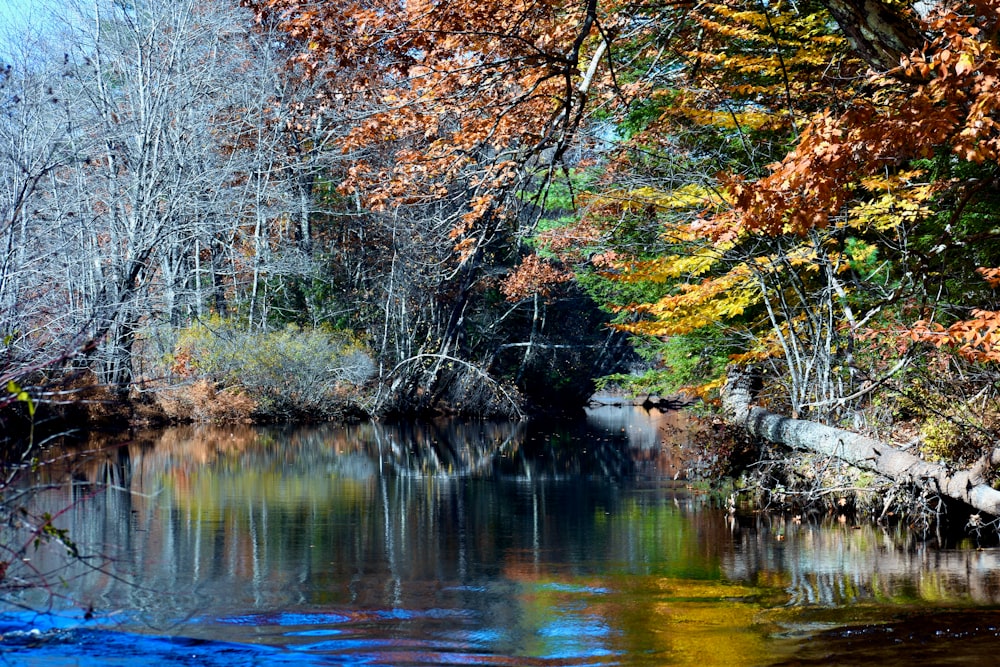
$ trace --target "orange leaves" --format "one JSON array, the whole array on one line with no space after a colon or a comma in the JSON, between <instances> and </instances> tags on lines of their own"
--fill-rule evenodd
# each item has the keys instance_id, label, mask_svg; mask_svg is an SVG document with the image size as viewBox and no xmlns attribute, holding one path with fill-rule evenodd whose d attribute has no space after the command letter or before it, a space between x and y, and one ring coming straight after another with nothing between
<instances>
[{"instance_id":1,"label":"orange leaves","mask_svg":"<svg viewBox=\"0 0 1000 667\"><path fill-rule=\"evenodd\" d=\"M516 2L439 3L431 2L318 3L305 0L243 0L260 14L277 18L277 25L301 45L301 51L292 58L302 65L307 76L323 76L327 96L353 104L352 115L365 119L348 127L341 143L344 152L385 151L394 168L355 172L348 187L383 205L396 201L395 192L423 193L463 176L462 166L474 163L492 179L498 178L507 167L491 164L491 158L535 144L550 121L560 93L560 82L554 75L564 64L581 18L581 6L556 0L520 0Z\"/></svg>"},{"instance_id":2,"label":"orange leaves","mask_svg":"<svg viewBox=\"0 0 1000 667\"><path fill-rule=\"evenodd\" d=\"M501 291L509 302L517 302L536 295L546 297L550 295L554 286L567 282L572 279L572 274L557 267L533 254L527 256L517 268L501 282Z\"/></svg>"},{"instance_id":3,"label":"orange leaves","mask_svg":"<svg viewBox=\"0 0 1000 667\"><path fill-rule=\"evenodd\" d=\"M539 241L544 248L559 255L564 258L573 261L579 261L583 259L582 253L586 248L596 246L604 242L604 233L598 226L593 224L588 220L582 220L577 223L559 227L542 232L539 236ZM609 260L616 255L609 251L596 256L591 260L597 267L599 260Z\"/></svg>"},{"instance_id":4,"label":"orange leaves","mask_svg":"<svg viewBox=\"0 0 1000 667\"><path fill-rule=\"evenodd\" d=\"M995 311L973 310L970 319L957 322L946 328L938 324L924 321L917 321L911 330L906 333L906 338L913 341L928 342L939 348L952 348L961 356L972 361L1000 362L1000 312Z\"/></svg>"},{"instance_id":5,"label":"orange leaves","mask_svg":"<svg viewBox=\"0 0 1000 667\"><path fill-rule=\"evenodd\" d=\"M831 217L841 214L845 206L865 194L857 188L871 177L895 168L910 159L928 156L957 129L957 117L952 108L932 105L926 97L917 95L904 99L896 97L894 106L877 106L860 100L845 113L837 117L825 112L816 116L802 134L796 147L779 163L770 166L771 173L751 184L733 180L731 187L735 195L735 209L730 217L743 228L773 236L784 234L803 235L811 229L826 227Z\"/></svg>"},{"instance_id":6,"label":"orange leaves","mask_svg":"<svg viewBox=\"0 0 1000 667\"><path fill-rule=\"evenodd\" d=\"M909 341L928 342L939 348L951 349L968 360L984 362L1000 362L1000 312L977 309L971 309L971 318L959 321L946 328L937 323L924 320L917 321L909 331L905 332L903 338ZM990 268L980 267L975 270L993 288L1000 288L1000 268Z\"/></svg>"},{"instance_id":7,"label":"orange leaves","mask_svg":"<svg viewBox=\"0 0 1000 667\"><path fill-rule=\"evenodd\" d=\"M989 268L981 267L976 269L976 271L993 289L1000 288L1000 268Z\"/></svg>"},{"instance_id":8,"label":"orange leaves","mask_svg":"<svg viewBox=\"0 0 1000 667\"><path fill-rule=\"evenodd\" d=\"M472 198L470 205L470 210L463 215L459 224L452 228L449 234L453 239L459 239L471 230L478 221L486 215L488 211L494 204L496 198L491 194L486 194Z\"/></svg>"},{"instance_id":9,"label":"orange leaves","mask_svg":"<svg viewBox=\"0 0 1000 667\"><path fill-rule=\"evenodd\" d=\"M901 79L871 76L868 82L871 91L838 114L828 110L813 115L794 148L763 177L753 183L732 179L729 186L736 197L734 212L714 225L717 234L726 234L726 224L772 236L801 233L828 225L831 217L841 215L846 206L865 195L856 188L865 178L896 169L911 159L929 157L941 149L950 150L963 159L975 163L1000 159L1000 60L994 42L1000 28L1000 1L994 0L972 3L975 12L940 10L926 22L925 29L933 38L921 52L910 54L897 72Z\"/></svg>"},{"instance_id":10,"label":"orange leaves","mask_svg":"<svg viewBox=\"0 0 1000 667\"><path fill-rule=\"evenodd\" d=\"M927 81L918 91L936 104L954 109L958 132L951 149L963 159L974 162L997 159L1000 154L1000 127L996 119L1000 108L1000 60L990 37L997 33L997 19L1000 3L988 0L977 4L978 11L973 15L942 9L928 22L936 37L923 51L904 60L902 68L907 75L919 77Z\"/></svg>"}]
</instances>

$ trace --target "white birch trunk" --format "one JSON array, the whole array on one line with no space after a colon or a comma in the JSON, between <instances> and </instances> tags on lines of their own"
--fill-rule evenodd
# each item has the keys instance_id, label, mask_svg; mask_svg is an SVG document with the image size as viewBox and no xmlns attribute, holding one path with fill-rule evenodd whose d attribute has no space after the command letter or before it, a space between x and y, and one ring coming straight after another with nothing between
<instances>
[{"instance_id":1,"label":"white birch trunk","mask_svg":"<svg viewBox=\"0 0 1000 667\"><path fill-rule=\"evenodd\" d=\"M809 421L790 418L752 405L752 379L747 373L731 370L723 391L723 409L729 422L743 429L751 436L790 448L838 458L856 467L876 472L893 480L910 483L918 487L967 504L977 510L1000 517L1000 492L988 484L985 474L991 466L1000 462L1000 449L996 449L970 469L954 471L942 465L925 461L914 455L891 445L857 433Z\"/></svg>"}]
</instances>

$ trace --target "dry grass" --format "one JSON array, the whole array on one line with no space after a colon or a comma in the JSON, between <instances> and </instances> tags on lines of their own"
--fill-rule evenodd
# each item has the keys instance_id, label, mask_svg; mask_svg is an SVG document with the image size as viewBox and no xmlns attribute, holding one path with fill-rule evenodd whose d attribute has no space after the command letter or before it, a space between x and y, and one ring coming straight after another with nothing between
<instances>
[{"instance_id":1,"label":"dry grass","mask_svg":"<svg viewBox=\"0 0 1000 667\"><path fill-rule=\"evenodd\" d=\"M177 421L224 423L248 423L253 421L253 416L257 408L257 403L238 387L230 387L217 391L213 384L204 378L188 383L160 390L156 394L156 404L167 418Z\"/></svg>"}]
</instances>

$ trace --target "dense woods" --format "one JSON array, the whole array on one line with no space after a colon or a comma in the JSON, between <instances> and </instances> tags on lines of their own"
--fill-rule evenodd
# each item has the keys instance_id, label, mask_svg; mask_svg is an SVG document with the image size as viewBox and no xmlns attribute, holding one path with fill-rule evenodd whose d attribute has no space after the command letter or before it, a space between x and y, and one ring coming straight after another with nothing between
<instances>
[{"instance_id":1,"label":"dense woods","mask_svg":"<svg viewBox=\"0 0 1000 667\"><path fill-rule=\"evenodd\" d=\"M685 392L717 404L727 365L753 367L762 381L757 401L770 410L918 447L921 456L965 467L990 456L1000 427L998 174L1000 87L1000 5L994 2L905 3L874 0L680 2L571 0L459 3L330 3L301 0L82 0L56 4L35 33L5 45L0 96L0 375L6 424L40 410L85 405L91 417L126 409L131 417L218 420L428 413L520 416L581 405L597 383L644 395Z\"/></svg>"}]
</instances>

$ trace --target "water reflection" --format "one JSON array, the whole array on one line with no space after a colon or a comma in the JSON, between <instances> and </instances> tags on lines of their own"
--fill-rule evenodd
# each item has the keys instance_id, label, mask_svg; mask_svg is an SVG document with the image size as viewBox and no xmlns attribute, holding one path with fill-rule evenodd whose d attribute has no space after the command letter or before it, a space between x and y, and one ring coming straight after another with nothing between
<instances>
[{"instance_id":1,"label":"water reflection","mask_svg":"<svg viewBox=\"0 0 1000 667\"><path fill-rule=\"evenodd\" d=\"M766 664L795 654L805 632L849 622L867 622L915 605L976 606L1000 603L997 551L933 550L901 530L796 522L778 517L732 517L673 480L698 432L682 415L608 406L592 412L588 420L546 428L504 423L397 425L371 424L289 430L189 427L137 434L119 448L92 441L86 453L66 453L38 480L52 486L36 495L37 510L50 512L94 561L67 571L58 549L31 552L31 566L67 581L58 602L82 634L92 623L121 630L272 647L314 657L367 664ZM36 607L47 603L47 590L24 591L16 602ZM0 643L18 661L44 655ZM75 652L90 650L90 635L76 634ZM96 621L81 618L92 607Z\"/></svg>"},{"instance_id":2,"label":"water reflection","mask_svg":"<svg viewBox=\"0 0 1000 667\"><path fill-rule=\"evenodd\" d=\"M753 530L741 530L738 537L739 555L726 558L723 566L728 576L734 579L781 585L790 595L790 605L846 606L865 602L902 603L953 603L987 605L1000 604L1000 551L993 549L942 549L920 540L903 526L885 527L867 525L852 526L832 519L822 523L799 523L784 517L765 517L757 520ZM781 573L781 579L772 579L775 573Z\"/></svg>"}]
</instances>

